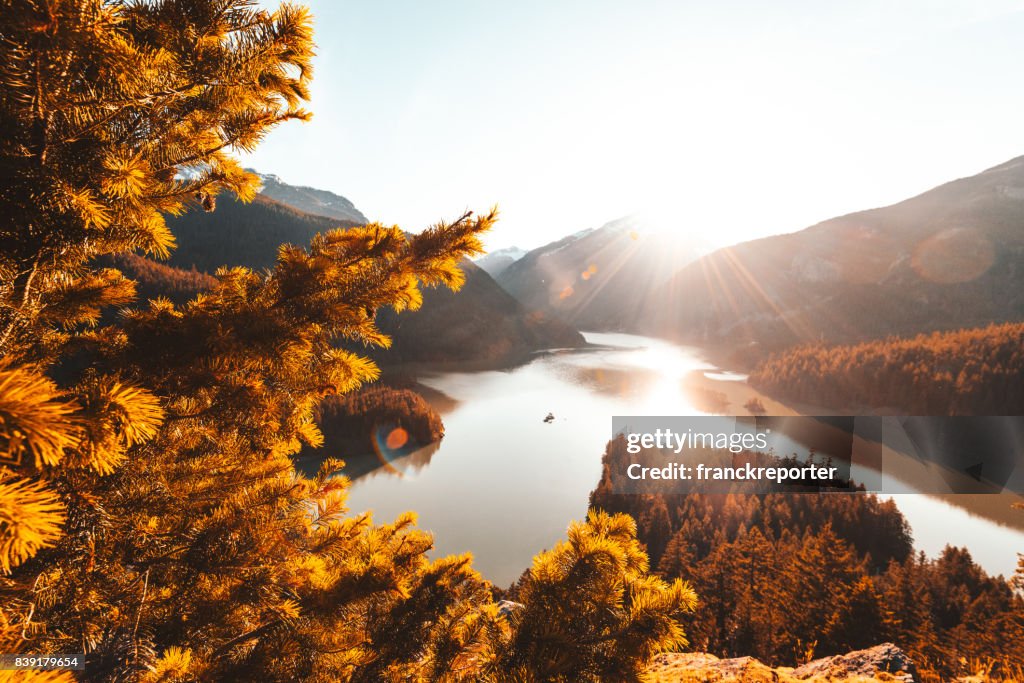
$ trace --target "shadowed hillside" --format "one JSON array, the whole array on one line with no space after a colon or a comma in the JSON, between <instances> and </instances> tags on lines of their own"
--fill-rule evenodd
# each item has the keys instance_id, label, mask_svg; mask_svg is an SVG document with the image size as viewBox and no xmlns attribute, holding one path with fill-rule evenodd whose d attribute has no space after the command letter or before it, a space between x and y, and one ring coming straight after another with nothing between
<instances>
[{"instance_id":1,"label":"shadowed hillside","mask_svg":"<svg viewBox=\"0 0 1024 683\"><path fill-rule=\"evenodd\" d=\"M460 265L466 277L466 284L458 293L440 288L424 290L424 305L419 311L407 311L397 315L389 309L378 312L380 328L393 337L394 343L389 350L371 351L370 355L383 362L422 361L436 363L455 361L492 360L502 363L520 361L533 350L582 346L585 342L579 332L544 311L528 310L504 290L484 271L468 260L463 260Z\"/></svg>"},{"instance_id":2,"label":"shadowed hillside","mask_svg":"<svg viewBox=\"0 0 1024 683\"><path fill-rule=\"evenodd\" d=\"M755 341L774 349L807 341L843 342L974 326L1024 319L1024 160L1023 156L969 178L956 180L900 203L831 219L799 232L756 240L721 249L683 268L650 302L646 317L649 329L675 338L736 344Z\"/></svg>"},{"instance_id":3,"label":"shadowed hillside","mask_svg":"<svg viewBox=\"0 0 1024 683\"><path fill-rule=\"evenodd\" d=\"M258 195L252 202L247 204L228 196L219 197L214 211L208 212L195 209L177 217L169 216L166 222L177 240L177 247L171 254L168 264L187 269L194 268L211 274L222 266L245 266L257 269L271 268L276 261L277 249L283 243L305 246L315 234L337 227L351 227L358 223L308 214L277 201Z\"/></svg>"},{"instance_id":4,"label":"shadowed hillside","mask_svg":"<svg viewBox=\"0 0 1024 683\"><path fill-rule=\"evenodd\" d=\"M424 289L424 304L420 310L396 315L389 309L378 311L379 325L384 332L393 336L393 346L386 350L361 350L383 363L414 362L473 362L501 364L519 361L534 351L547 348L580 346L585 342L578 332L546 313L528 311L481 269L466 258L459 264L466 276L466 283L457 294L443 288ZM307 214L259 195L252 203L246 204L230 198L220 198L214 212L195 210L167 220L178 241L178 248L171 254L170 263L183 269L211 273L223 265L262 269L272 267L280 244L306 245L314 234L338 227L349 227L353 223ZM148 262L139 256L137 263Z\"/></svg>"},{"instance_id":5,"label":"shadowed hillside","mask_svg":"<svg viewBox=\"0 0 1024 683\"><path fill-rule=\"evenodd\" d=\"M974 672L978 662L986 662L991 673L1009 678L1024 665L1024 654L1017 645L1024 636L1024 598L1005 577L988 575L965 549L947 546L933 559L913 552L911 531L895 502L869 494L776 493L761 495L744 494L745 483L737 484L735 493L680 492L675 482L663 480L642 496L617 493L611 474L644 457L664 463L664 454L654 451L644 456L630 455L621 436L610 442L603 457L603 477L591 496L591 508L632 515L656 571L665 578L681 578L693 585L701 599L689 634L691 647L723 658L755 657L772 666L796 666L809 660L891 641L908 653L923 675L915 680L946 681ZM660 680L723 680L704 670L691 678L671 677ZM780 680L763 671L768 675L738 680Z\"/></svg>"},{"instance_id":6,"label":"shadowed hillside","mask_svg":"<svg viewBox=\"0 0 1024 683\"><path fill-rule=\"evenodd\" d=\"M193 269L188 270L171 266L134 254L121 254L102 260L111 266L117 268L136 283L139 299L152 299L160 296L165 297L176 303L183 303L195 297L196 294L213 286L216 279L207 273Z\"/></svg>"}]
</instances>

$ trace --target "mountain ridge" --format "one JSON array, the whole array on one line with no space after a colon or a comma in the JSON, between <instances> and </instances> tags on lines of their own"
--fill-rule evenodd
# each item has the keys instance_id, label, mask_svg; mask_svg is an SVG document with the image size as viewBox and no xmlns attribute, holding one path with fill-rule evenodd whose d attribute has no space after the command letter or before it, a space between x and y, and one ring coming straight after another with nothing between
<instances>
[{"instance_id":1,"label":"mountain ridge","mask_svg":"<svg viewBox=\"0 0 1024 683\"><path fill-rule=\"evenodd\" d=\"M252 169L246 169L259 176L262 184L260 192L264 196L309 214L349 221L359 224L365 224L369 222L365 215L355 207L352 201L331 191L305 186L292 185L285 183L277 174L261 173Z\"/></svg>"},{"instance_id":2,"label":"mountain ridge","mask_svg":"<svg viewBox=\"0 0 1024 683\"><path fill-rule=\"evenodd\" d=\"M529 308L548 311L583 329L606 330L628 330L637 326L644 299L673 274L679 263L696 257L702 248L700 240L680 241L650 230L642 218L630 215L608 222L598 228L584 229L532 250L502 271L496 278L499 284Z\"/></svg>"},{"instance_id":3,"label":"mountain ridge","mask_svg":"<svg viewBox=\"0 0 1024 683\"><path fill-rule=\"evenodd\" d=\"M491 251L475 259L474 263L490 275L495 278L515 262L527 254L527 250L512 246Z\"/></svg>"},{"instance_id":4,"label":"mountain ridge","mask_svg":"<svg viewBox=\"0 0 1024 683\"><path fill-rule=\"evenodd\" d=\"M762 344L770 350L805 342L851 342L882 337L978 326L1024 319L1024 157L1018 157L978 173L948 182L897 203L835 217L795 232L760 238L719 249L681 268L657 294L658 308L646 307L644 331L703 343Z\"/></svg>"}]
</instances>

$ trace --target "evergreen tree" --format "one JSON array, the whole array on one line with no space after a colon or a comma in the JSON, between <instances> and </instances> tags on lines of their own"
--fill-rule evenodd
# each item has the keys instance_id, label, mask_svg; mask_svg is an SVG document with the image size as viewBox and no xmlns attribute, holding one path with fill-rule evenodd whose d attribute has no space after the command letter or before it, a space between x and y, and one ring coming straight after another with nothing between
<instances>
[{"instance_id":1,"label":"evergreen tree","mask_svg":"<svg viewBox=\"0 0 1024 683\"><path fill-rule=\"evenodd\" d=\"M792 573L787 577L790 582L789 593L793 605L799 605L799 609L792 617L790 626L796 646L794 656L809 658L823 654L837 654L845 648L841 638L844 627L843 618L848 610L846 603L849 599L852 588L861 573L849 546L836 535L830 523L817 532L808 531L793 561ZM872 625L861 625L868 628Z\"/></svg>"},{"instance_id":2,"label":"evergreen tree","mask_svg":"<svg viewBox=\"0 0 1024 683\"><path fill-rule=\"evenodd\" d=\"M782 572L776 545L769 541L757 527L753 527L738 540L740 554L739 571L744 583L740 611L747 633L746 642L740 646L743 652L760 652L767 662L773 664L778 660L779 635L784 617L780 605L785 604L785 597L779 577Z\"/></svg>"},{"instance_id":3,"label":"evergreen tree","mask_svg":"<svg viewBox=\"0 0 1024 683\"><path fill-rule=\"evenodd\" d=\"M737 634L738 622L738 597L742 588L738 566L738 553L735 546L725 541L725 535L720 531L715 534L712 552L698 564L697 571L700 579L695 586L702 598L704 620L694 628L695 634L699 634L708 645L711 652L724 656L732 656Z\"/></svg>"},{"instance_id":4,"label":"evergreen tree","mask_svg":"<svg viewBox=\"0 0 1024 683\"><path fill-rule=\"evenodd\" d=\"M657 566L665 551L671 537L671 525L667 508L663 498L653 496L640 522L641 526L648 530L646 541L647 554L652 565Z\"/></svg>"},{"instance_id":5,"label":"evergreen tree","mask_svg":"<svg viewBox=\"0 0 1024 683\"><path fill-rule=\"evenodd\" d=\"M495 220L494 212L439 224L410 239L400 229L376 224L316 235L307 248L284 245L270 270L222 269L208 289L183 305L159 299L110 319L103 310L133 304L134 284L115 269L95 267L95 258L143 251L161 256L174 246L161 216L197 205L213 211L219 190L250 198L255 184L229 154L255 145L271 126L303 117L313 51L307 10L287 4L272 12L246 0L161 0L136 2L6 0L0 46L0 524L0 652L87 652L86 680L450 681L516 680L512 671L530 671L536 680L638 673L654 651L683 642L679 620L692 606L693 594L679 582L669 585L646 575L647 560L627 518L597 516L570 529L570 542L539 558L524 589L526 618L502 618L468 557L426 558L433 542L408 513L387 525L347 513L340 461L328 459L313 478L296 473L291 459L303 444L321 445L314 412L323 398L352 390L379 374L373 362L341 348L341 342L388 346L374 319L377 309L413 310L422 302L421 286L460 287L459 259L481 252L479 237Z\"/></svg>"},{"instance_id":6,"label":"evergreen tree","mask_svg":"<svg viewBox=\"0 0 1024 683\"><path fill-rule=\"evenodd\" d=\"M536 681L592 682L645 680L644 665L659 651L686 646L687 642L679 621L696 606L696 596L687 584L678 579L669 584L648 574L648 558L636 537L635 521L626 515L592 511L585 523L574 523L569 529L567 541L536 557L532 568L518 588L517 595L526 605L510 615L512 633L508 645L502 648L498 663L505 681L521 683Z\"/></svg>"},{"instance_id":7,"label":"evergreen tree","mask_svg":"<svg viewBox=\"0 0 1024 683\"><path fill-rule=\"evenodd\" d=\"M161 214L180 212L193 203L212 210L217 192L227 189L246 199L253 197L257 179L240 168L231 151L252 149L271 128L283 121L308 117L300 105L307 98L313 50L310 16L306 8L285 4L272 13L247 0L168 1L127 3L96 0L4 0L0 5L4 22L0 44L0 88L0 179L0 354L34 357L55 354L68 339L61 329L96 323L102 306L129 303L133 288L116 270L87 267L96 256L138 250L165 257L175 243Z\"/></svg>"}]
</instances>

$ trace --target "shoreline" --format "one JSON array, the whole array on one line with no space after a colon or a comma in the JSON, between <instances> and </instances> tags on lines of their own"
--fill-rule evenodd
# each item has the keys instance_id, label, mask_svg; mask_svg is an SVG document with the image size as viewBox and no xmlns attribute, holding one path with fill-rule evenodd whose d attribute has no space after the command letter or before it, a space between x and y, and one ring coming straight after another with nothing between
<instances>
[{"instance_id":1,"label":"shoreline","mask_svg":"<svg viewBox=\"0 0 1024 683\"><path fill-rule=\"evenodd\" d=\"M465 372L510 371L528 364L538 358L565 352L595 351L604 348L614 348L603 345L586 343L575 347L556 347L519 352L494 359L481 359L438 361L407 361L391 364L375 361L381 371L381 380L391 377L402 377L449 372Z\"/></svg>"}]
</instances>

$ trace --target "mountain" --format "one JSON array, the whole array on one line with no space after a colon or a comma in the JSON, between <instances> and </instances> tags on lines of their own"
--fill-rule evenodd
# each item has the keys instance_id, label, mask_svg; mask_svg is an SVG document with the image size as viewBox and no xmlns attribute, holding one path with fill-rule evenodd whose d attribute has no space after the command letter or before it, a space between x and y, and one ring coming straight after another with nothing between
<instances>
[{"instance_id":1,"label":"mountain","mask_svg":"<svg viewBox=\"0 0 1024 683\"><path fill-rule=\"evenodd\" d=\"M245 204L226 195L220 195L214 211L208 212L196 209L179 216L166 216L166 222L176 239L177 247L171 254L168 265L210 273L222 266L246 266L257 269L270 268L275 262L278 247L284 243L306 245L315 234L337 227L352 227L358 223L308 214L259 194L251 203Z\"/></svg>"},{"instance_id":2,"label":"mountain","mask_svg":"<svg viewBox=\"0 0 1024 683\"><path fill-rule=\"evenodd\" d=\"M580 328L601 330L632 329L636 325L645 301L666 282L679 267L697 257L702 252L699 241L685 242L648 230L644 221L636 217L624 217L596 229L587 229L531 251L497 275L498 283L529 308L548 311Z\"/></svg>"},{"instance_id":3,"label":"mountain","mask_svg":"<svg viewBox=\"0 0 1024 683\"><path fill-rule=\"evenodd\" d=\"M716 251L682 268L653 298L645 313L647 331L677 338L736 347L757 342L762 352L808 341L847 342L1024 320L1024 157L1019 157L974 176L952 181L900 203L834 218L795 233L758 239Z\"/></svg>"},{"instance_id":4,"label":"mountain","mask_svg":"<svg viewBox=\"0 0 1024 683\"><path fill-rule=\"evenodd\" d=\"M493 277L497 277L513 263L526 255L526 251L514 246L492 251L474 260L475 264Z\"/></svg>"},{"instance_id":5,"label":"mountain","mask_svg":"<svg viewBox=\"0 0 1024 683\"><path fill-rule=\"evenodd\" d=\"M586 344L581 334L559 319L546 312L530 310L506 292L484 270L465 259L460 265L466 275L466 283L457 293L442 287L424 290L424 305L420 310L395 314L387 308L378 314L378 326L393 337L393 346L386 351L370 354L383 362L417 361L435 363L452 361L491 360L502 362L515 362L524 358L529 352L540 349L577 347Z\"/></svg>"},{"instance_id":6,"label":"mountain","mask_svg":"<svg viewBox=\"0 0 1024 683\"><path fill-rule=\"evenodd\" d=\"M262 182L261 194L268 198L282 203L309 214L349 221L362 226L370 221L346 198L329 191L303 186L295 186L284 183L277 175L260 173L247 169L258 174Z\"/></svg>"},{"instance_id":7,"label":"mountain","mask_svg":"<svg viewBox=\"0 0 1024 683\"><path fill-rule=\"evenodd\" d=\"M467 281L457 294L443 288L425 289L422 309L397 315L385 309L378 314L380 328L393 337L393 346L386 351L360 349L383 363L414 362L471 362L497 366L519 360L539 349L584 345L583 337L575 330L546 313L527 310L470 260L461 262ZM282 243L305 245L315 233L338 227L351 227L357 223L308 214L261 195L248 205L226 196L219 198L215 212L194 210L177 217L167 217L167 223L179 243L168 263L179 273L161 272L160 282L184 282L179 289L198 281L192 271L211 273L221 266L246 266L256 269L271 268L275 262L277 250ZM134 260L130 271L146 273L154 269Z\"/></svg>"}]
</instances>

